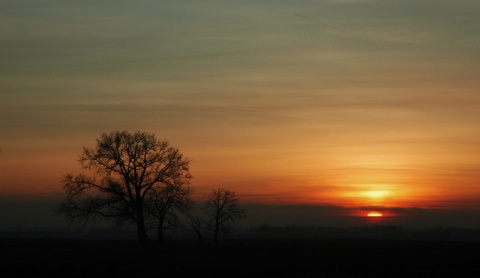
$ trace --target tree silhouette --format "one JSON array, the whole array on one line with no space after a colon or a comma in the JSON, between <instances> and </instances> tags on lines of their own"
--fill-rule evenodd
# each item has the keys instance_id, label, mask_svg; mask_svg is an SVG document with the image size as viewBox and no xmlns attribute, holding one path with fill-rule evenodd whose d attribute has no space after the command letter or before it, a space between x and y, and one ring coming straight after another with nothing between
<instances>
[{"instance_id":1,"label":"tree silhouette","mask_svg":"<svg viewBox=\"0 0 480 278\"><path fill-rule=\"evenodd\" d=\"M203 244L204 240L203 239L203 233L207 228L206 218L205 214L205 210L201 209L204 207L199 207L197 204L196 207L187 212L186 217L187 215L187 223L188 227L187 228L194 233L197 238L199 243Z\"/></svg>"},{"instance_id":2,"label":"tree silhouette","mask_svg":"<svg viewBox=\"0 0 480 278\"><path fill-rule=\"evenodd\" d=\"M76 176L69 174L64 177L65 200L59 206L57 211L66 215L69 221L84 221L96 217L111 219L117 223L135 223L139 242L143 243L147 241L145 208L150 199L163 188L173 184L184 183L191 178L189 170L189 160L182 155L178 149L171 147L166 140L157 140L154 134L143 132L130 133L125 131L114 131L109 134L103 133L97 141L97 146L92 149L84 147L79 161L84 169L90 171L90 176L82 173Z\"/></svg>"},{"instance_id":3,"label":"tree silhouette","mask_svg":"<svg viewBox=\"0 0 480 278\"><path fill-rule=\"evenodd\" d=\"M191 189L188 185L189 181L189 177L185 179L175 179L173 183L169 183L165 186L160 188L156 188L149 193L145 203L146 203L145 207L148 214L152 220L152 224L156 225L159 244L164 242L164 230L178 227L180 224L178 213L182 213L185 214L193 208L193 202L190 197Z\"/></svg>"},{"instance_id":4,"label":"tree silhouette","mask_svg":"<svg viewBox=\"0 0 480 278\"><path fill-rule=\"evenodd\" d=\"M204 242L202 233L204 229L203 219L197 216L191 216L193 217L189 217L190 222L190 226L191 228L195 233L200 244L204 244L202 243Z\"/></svg>"},{"instance_id":5,"label":"tree silhouette","mask_svg":"<svg viewBox=\"0 0 480 278\"><path fill-rule=\"evenodd\" d=\"M222 188L214 190L207 196L207 200L205 206L208 218L208 224L209 228L213 230L214 234L214 242L217 243L218 241L218 236L219 232L227 233L230 229L233 222L242 218L246 217L244 210L238 207L237 203L239 199L234 191L227 190Z\"/></svg>"}]
</instances>

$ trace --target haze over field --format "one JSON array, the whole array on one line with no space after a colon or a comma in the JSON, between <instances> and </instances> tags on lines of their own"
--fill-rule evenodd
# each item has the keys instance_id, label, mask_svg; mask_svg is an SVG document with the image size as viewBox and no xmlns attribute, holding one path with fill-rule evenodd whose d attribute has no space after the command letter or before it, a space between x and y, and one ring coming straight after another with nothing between
<instances>
[{"instance_id":1,"label":"haze over field","mask_svg":"<svg viewBox=\"0 0 480 278\"><path fill-rule=\"evenodd\" d=\"M411 224L479 227L480 221L480 77L480 1L415 0L229 1L60 1L0 0L0 45L2 56L0 63L0 164L1 226L15 227L20 222L32 225L49 217L49 204L55 204L63 194L61 181L64 174L81 172L78 161L83 146L93 147L100 134L114 130L147 131L167 140L191 160L192 184L197 199L201 200L210 189L221 187L236 191L242 202L250 206L249 220L253 225L266 222L347 225L375 209L405 225ZM291 211L284 205L294 205Z\"/></svg>"}]
</instances>

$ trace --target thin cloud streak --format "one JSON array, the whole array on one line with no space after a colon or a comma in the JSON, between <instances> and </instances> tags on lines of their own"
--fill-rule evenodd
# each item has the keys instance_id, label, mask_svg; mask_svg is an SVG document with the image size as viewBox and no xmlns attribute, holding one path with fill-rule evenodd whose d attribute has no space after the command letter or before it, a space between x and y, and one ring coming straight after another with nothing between
<instances>
[{"instance_id":1,"label":"thin cloud streak","mask_svg":"<svg viewBox=\"0 0 480 278\"><path fill-rule=\"evenodd\" d=\"M299 16L300 17L317 23L325 27L326 27L339 31L343 31L333 26L322 22L311 18L297 13L295 15Z\"/></svg>"}]
</instances>

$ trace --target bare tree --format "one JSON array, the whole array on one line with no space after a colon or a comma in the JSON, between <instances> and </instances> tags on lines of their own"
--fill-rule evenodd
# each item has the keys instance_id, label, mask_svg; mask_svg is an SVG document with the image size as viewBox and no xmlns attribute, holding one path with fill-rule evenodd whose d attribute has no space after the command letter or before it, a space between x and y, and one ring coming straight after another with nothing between
<instances>
[{"instance_id":1,"label":"bare tree","mask_svg":"<svg viewBox=\"0 0 480 278\"><path fill-rule=\"evenodd\" d=\"M197 216L191 216L193 217L189 217L190 222L190 226L191 228L195 233L200 244L204 244L202 243L204 242L202 233L204 229L204 222L202 218Z\"/></svg>"},{"instance_id":2,"label":"bare tree","mask_svg":"<svg viewBox=\"0 0 480 278\"><path fill-rule=\"evenodd\" d=\"M150 195L179 180L188 181L191 177L189 170L189 160L182 155L178 149L171 147L166 140L157 140L154 134L143 132L130 133L125 131L115 131L109 134L101 134L94 149L84 147L79 161L83 168L95 176L89 176L85 174L80 174L76 176L69 174L64 177L64 189L67 195L64 201L59 205L58 212L65 214L70 221L84 221L93 217L101 217L110 219L118 223L135 223L139 242L143 243L147 241L145 218L145 205Z\"/></svg>"},{"instance_id":3,"label":"bare tree","mask_svg":"<svg viewBox=\"0 0 480 278\"><path fill-rule=\"evenodd\" d=\"M180 226L179 213L185 214L193 208L193 201L190 197L191 189L188 185L190 179L177 179L161 188L156 188L149 193L146 204L146 211L152 220L152 224L156 225L158 238L159 243L163 243L165 238L164 235L164 231L168 229L172 229Z\"/></svg>"},{"instance_id":4,"label":"bare tree","mask_svg":"<svg viewBox=\"0 0 480 278\"><path fill-rule=\"evenodd\" d=\"M186 214L188 222L187 224L190 231L194 232L200 244L203 244L204 240L203 239L203 233L207 228L206 218L204 214L206 210L202 210L202 208L198 208L198 204L197 207L192 209Z\"/></svg>"},{"instance_id":5,"label":"bare tree","mask_svg":"<svg viewBox=\"0 0 480 278\"><path fill-rule=\"evenodd\" d=\"M230 229L233 222L242 218L246 217L244 210L240 208L237 204L239 199L234 191L231 191L221 188L214 190L207 196L207 201L205 205L206 210L208 218L209 227L213 230L214 234L214 240L216 244L218 241L218 236L219 232L227 233Z\"/></svg>"}]
</instances>

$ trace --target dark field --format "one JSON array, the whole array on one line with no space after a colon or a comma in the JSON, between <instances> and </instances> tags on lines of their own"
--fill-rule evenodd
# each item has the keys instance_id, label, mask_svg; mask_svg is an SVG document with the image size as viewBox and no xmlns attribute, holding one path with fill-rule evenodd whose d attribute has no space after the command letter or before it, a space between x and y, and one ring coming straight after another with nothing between
<instances>
[{"instance_id":1,"label":"dark field","mask_svg":"<svg viewBox=\"0 0 480 278\"><path fill-rule=\"evenodd\" d=\"M172 241L163 246L156 245L138 246L134 241L122 241L70 240L48 239L0 239L1 257L0 277L157 277L183 277L187 276L204 277L480 277L480 242L453 242L439 241L340 239L333 240L323 239L283 239L268 240L264 239L224 240L217 246L210 244L199 245L191 241Z\"/></svg>"}]
</instances>

